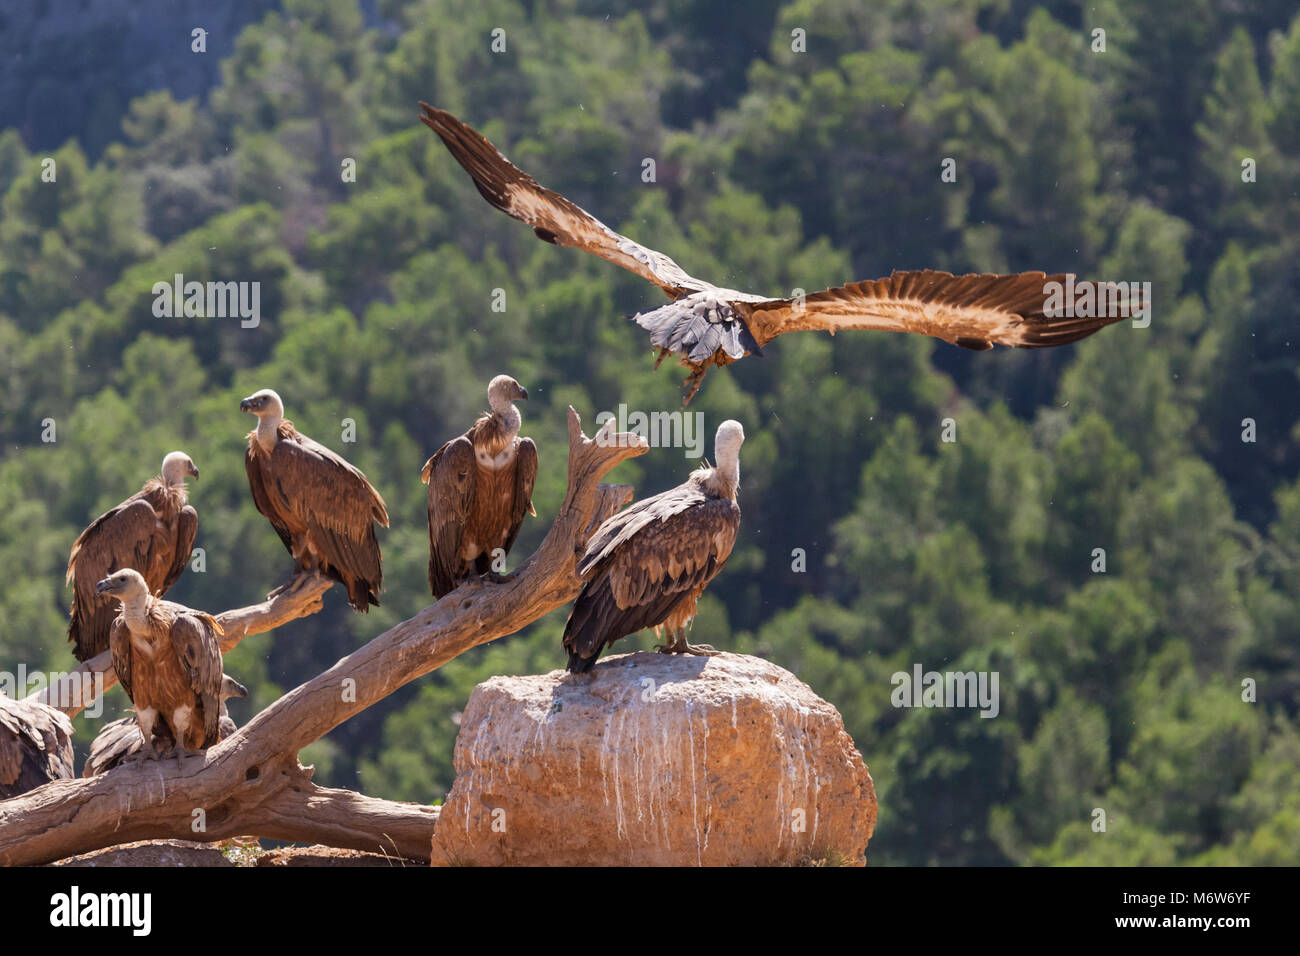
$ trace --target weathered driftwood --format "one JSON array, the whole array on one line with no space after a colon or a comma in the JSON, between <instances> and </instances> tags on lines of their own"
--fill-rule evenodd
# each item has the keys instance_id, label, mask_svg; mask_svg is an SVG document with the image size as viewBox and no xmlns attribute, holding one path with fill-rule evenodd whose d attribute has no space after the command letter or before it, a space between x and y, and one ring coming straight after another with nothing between
<instances>
[{"instance_id":1,"label":"weathered driftwood","mask_svg":"<svg viewBox=\"0 0 1300 956\"><path fill-rule=\"evenodd\" d=\"M229 738L183 766L173 759L121 767L97 778L56 781L0 804L0 864L38 864L124 842L161 838L216 840L240 834L391 853L428 860L436 811L429 807L373 799L345 791L322 789L310 783L310 769L298 765L297 752L349 718L467 650L520 629L575 597L581 585L574 569L594 527L632 498L632 487L600 484L600 479L621 461L645 452L646 444L637 436L603 431L592 440L582 434L577 413L569 408L568 491L544 543L506 583L467 583L420 613L385 632L314 679L290 691Z\"/></svg>"}]
</instances>

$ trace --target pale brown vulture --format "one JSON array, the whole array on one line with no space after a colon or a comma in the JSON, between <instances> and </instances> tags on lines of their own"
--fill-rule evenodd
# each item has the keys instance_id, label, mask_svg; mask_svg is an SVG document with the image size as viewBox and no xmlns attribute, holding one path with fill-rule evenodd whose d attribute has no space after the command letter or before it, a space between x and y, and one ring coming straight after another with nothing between
<instances>
[{"instance_id":1,"label":"pale brown vulture","mask_svg":"<svg viewBox=\"0 0 1300 956\"><path fill-rule=\"evenodd\" d=\"M687 380L686 403L695 395L709 366L724 366L754 352L778 336L792 331L864 329L921 333L971 350L986 350L996 344L1028 348L1055 346L1079 340L1124 316L1089 318L1045 316L1049 282L1066 283L1066 276L1031 272L1010 275L974 274L959 276L932 270L893 272L889 278L856 282L795 298L774 298L718 287L690 275L669 257L617 233L560 194L546 188L518 168L478 132L450 114L421 102L421 121L433 130L472 178L481 195L496 208L529 225L538 237L555 245L577 247L631 271L658 286L674 303L633 316L660 351L658 361L673 352L692 373ZM1140 303L1129 302L1129 316Z\"/></svg>"},{"instance_id":2,"label":"pale brown vulture","mask_svg":"<svg viewBox=\"0 0 1300 956\"><path fill-rule=\"evenodd\" d=\"M531 438L520 438L521 415L514 401L528 398L527 391L508 375L497 375L488 386L489 412L484 413L466 433L442 445L423 466L422 479L428 486L428 522L430 551L428 579L432 594L439 599L465 581L487 575L493 580L505 579L491 569L496 550L502 558L511 550L526 514L536 514L531 499L539 464L537 447Z\"/></svg>"},{"instance_id":3,"label":"pale brown vulture","mask_svg":"<svg viewBox=\"0 0 1300 956\"><path fill-rule=\"evenodd\" d=\"M365 613L371 604L378 606L382 580L382 557L373 522L387 527L389 522L385 502L363 473L340 456L297 431L291 421L285 420L282 401L275 392L266 388L242 400L239 408L258 417L258 427L247 436L246 473L257 510L268 518L296 563L295 571L306 573L320 572L346 587L352 608Z\"/></svg>"},{"instance_id":4,"label":"pale brown vulture","mask_svg":"<svg viewBox=\"0 0 1300 956\"><path fill-rule=\"evenodd\" d=\"M72 723L64 714L42 703L11 699L0 691L0 799L16 796L56 779L69 779L73 777Z\"/></svg>"},{"instance_id":5,"label":"pale brown vulture","mask_svg":"<svg viewBox=\"0 0 1300 956\"><path fill-rule=\"evenodd\" d=\"M108 649L108 632L117 612L115 605L95 592L95 583L118 569L131 568L142 573L152 593L162 597L179 578L191 556L197 530L197 512L187 502L186 476L199 477L198 469L187 455L176 450L164 457L160 475L147 481L140 491L96 519L81 534L72 547L65 578L74 591L68 634L77 660L85 661Z\"/></svg>"},{"instance_id":6,"label":"pale brown vulture","mask_svg":"<svg viewBox=\"0 0 1300 956\"><path fill-rule=\"evenodd\" d=\"M81 775L85 778L101 775L142 752L144 741L138 721L133 716L107 723L93 741ZM247 690L232 678L223 676L218 725L218 741L223 740L235 733L237 728L227 711L226 700L232 697L246 698Z\"/></svg>"},{"instance_id":7,"label":"pale brown vulture","mask_svg":"<svg viewBox=\"0 0 1300 956\"><path fill-rule=\"evenodd\" d=\"M97 583L98 591L117 600L122 606L110 633L111 660L116 675L133 704L143 740L151 745L141 748L141 757L155 758L167 751L175 752L178 761L217 742L223 679L220 639L224 631L212 615L152 596L143 578L136 570L120 570Z\"/></svg>"},{"instance_id":8,"label":"pale brown vulture","mask_svg":"<svg viewBox=\"0 0 1300 956\"><path fill-rule=\"evenodd\" d=\"M603 649L622 637L648 627L667 631L668 643L658 649L666 653L715 654L711 646L687 644L686 630L694 618L699 595L725 564L733 548L742 514L736 500L739 486L739 452L745 436L741 424L730 419L719 426L715 439L716 466L694 470L686 482L662 494L637 502L604 521L589 540L577 570L584 583L565 627L563 643L569 654L567 669L575 674L590 670Z\"/></svg>"}]
</instances>

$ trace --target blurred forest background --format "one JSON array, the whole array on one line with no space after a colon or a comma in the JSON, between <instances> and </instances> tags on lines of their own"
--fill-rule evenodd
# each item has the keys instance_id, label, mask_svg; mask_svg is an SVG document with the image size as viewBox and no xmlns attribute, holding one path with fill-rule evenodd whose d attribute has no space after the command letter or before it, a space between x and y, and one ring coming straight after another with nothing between
<instances>
[{"instance_id":1,"label":"blurred forest background","mask_svg":"<svg viewBox=\"0 0 1300 956\"><path fill-rule=\"evenodd\" d=\"M427 603L424 459L483 409L488 378L508 371L530 389L523 430L540 444L543 471L511 566L539 543L563 495L566 405L574 404L591 434L599 410L679 408L683 369L653 369L647 340L622 317L662 301L643 280L576 251L553 248L489 207L415 111L422 98L476 124L520 165L623 231L716 282L776 295L909 269L1074 271L1085 278L1152 282L1154 319L1146 330L1125 322L1063 350L968 353L919 336L791 334L733 369L711 372L695 402L710 435L723 417L744 422L741 537L730 563L703 600L694 639L773 659L839 707L876 780L882 810L869 858L875 864L1295 864L1300 862L1300 362L1300 19L1294 1L1143 3L1001 0L651 0L461 0L180 4L176 30L156 30L152 1L132 6L132 24L154 28L152 50L125 46L66 0L5 13L6 44L23 48L0 119L0 667L69 668L64 570L72 540L93 517L138 489L172 448L188 451L204 475L192 488L207 572L186 572L169 597L212 612L256 602L286 577L291 561L246 490L240 396L275 387L299 427L360 465L389 502L383 606L358 616L333 588L323 613L243 643L226 666L252 693L231 708L239 722ZM489 675L560 668L563 608L523 632L467 654L351 721L303 754L321 782L399 799L435 802L449 789L458 715L474 685ZM932 670L994 669L1001 674L1001 714L892 708L890 675L918 663ZM153 317L151 287L179 272L188 280L260 281L262 322ZM679 482L693 465L678 449L658 449L612 474L649 495ZM208 26L208 54L191 53L190 26ZM642 158L656 158L658 182L641 182ZM942 158L957 159L957 182L940 181ZM942 418L957 420L957 442L940 442ZM79 754L99 722L78 719ZM55 158L57 183L41 182L42 158ZM56 419L57 443L41 443L44 418ZM356 444L341 441L343 418L356 419ZM1090 829L1095 807L1107 810L1107 833ZM490 52L493 29L505 30L506 53ZM356 183L341 181L343 159L356 159ZM129 706L115 689L103 720ZM507 312L490 310L496 287L506 289ZM1106 573L1092 572L1094 548L1106 549Z\"/></svg>"}]
</instances>

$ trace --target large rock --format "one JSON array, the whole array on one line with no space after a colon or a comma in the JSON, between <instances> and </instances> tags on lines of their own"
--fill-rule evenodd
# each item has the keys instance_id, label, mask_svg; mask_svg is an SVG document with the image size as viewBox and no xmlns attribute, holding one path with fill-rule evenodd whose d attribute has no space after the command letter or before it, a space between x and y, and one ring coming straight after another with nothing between
<instances>
[{"instance_id":1,"label":"large rock","mask_svg":"<svg viewBox=\"0 0 1300 956\"><path fill-rule=\"evenodd\" d=\"M590 675L573 676L560 671L525 677L495 677L475 688L463 716L454 754L456 779L435 828L432 858L435 865L768 865L826 861L862 863L878 812L872 780L836 709L784 669L759 658L729 654L704 659L643 652L603 659Z\"/></svg>"}]
</instances>

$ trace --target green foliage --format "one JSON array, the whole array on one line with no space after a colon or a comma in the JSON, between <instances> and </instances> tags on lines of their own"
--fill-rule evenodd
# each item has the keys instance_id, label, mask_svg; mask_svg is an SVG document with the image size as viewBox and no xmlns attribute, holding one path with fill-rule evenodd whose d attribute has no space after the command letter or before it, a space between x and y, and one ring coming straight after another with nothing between
<instances>
[{"instance_id":1,"label":"green foliage","mask_svg":"<svg viewBox=\"0 0 1300 956\"><path fill-rule=\"evenodd\" d=\"M538 545L565 491L565 408L573 403L591 432L598 411L677 408L681 370L655 369L643 336L621 318L663 301L644 281L586 255L548 245L488 207L415 113L420 98L463 115L541 181L716 283L783 295L914 267L1072 271L1084 278L1151 282L1152 325L1122 324L1064 350L973 355L913 335L788 335L734 368L712 372L690 411L745 423L741 536L729 565L702 601L696 629L718 646L772 658L837 706L872 770L881 800L873 862L923 864L1292 864L1300 844L1300 378L1296 371L1300 223L1300 21L1289 4L1199 0L1173 17L1157 4L949 0L763 0L740 15L705 0L596 4L584 0L380 2L381 24L368 24L355 0L291 0L240 32L206 97L156 92L80 115L79 139L39 152L14 128L0 134L0 664L66 669L66 552L82 527L154 474L166 451L187 450L204 476L193 488L207 570L183 574L171 597L213 611L256 602L289 571L288 557L246 492L240 397L275 386L298 425L363 468L389 503L383 606L357 616L332 592L322 613L246 641L226 661L251 694L230 707L239 723L427 603L424 459L482 410L488 378L506 370L530 388L524 428L541 446L541 474L514 560ZM562 609L517 634L467 654L353 719L304 753L322 782L431 803L451 787L457 721L476 683L561 667ZM924 670L993 670L1000 675L1000 714L893 707L893 674ZM258 281L262 321L153 316L155 282ZM695 462L659 448L612 475L649 495L679 482ZM78 746L127 704L114 690L101 719L79 719ZM45 78L28 100L54 103L67 93ZM1107 24L1107 52L1093 51L1093 23ZM57 182L40 178L46 154L56 160ZM956 182L940 179L943 158L956 159Z\"/></svg>"}]
</instances>

